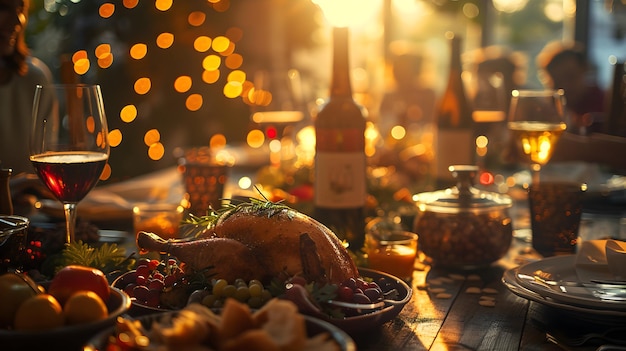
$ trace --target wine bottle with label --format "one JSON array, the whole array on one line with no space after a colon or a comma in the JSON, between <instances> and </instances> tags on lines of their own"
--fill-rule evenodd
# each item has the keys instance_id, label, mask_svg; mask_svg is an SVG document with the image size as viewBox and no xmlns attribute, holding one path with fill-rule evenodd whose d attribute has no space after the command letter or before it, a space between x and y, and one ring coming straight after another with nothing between
<instances>
[{"instance_id":1,"label":"wine bottle with label","mask_svg":"<svg viewBox=\"0 0 626 351\"><path fill-rule=\"evenodd\" d=\"M437 187L442 188L454 185L455 181L452 174L448 169L451 165L474 165L475 144L473 127L472 110L468 102L462 79L461 52L461 38L451 33L446 34L451 46L449 76L447 86L440 100L436 110L437 126L435 158L435 172Z\"/></svg>"},{"instance_id":2,"label":"wine bottle with label","mask_svg":"<svg viewBox=\"0 0 626 351\"><path fill-rule=\"evenodd\" d=\"M320 109L314 123L316 135L314 210L313 217L331 229L339 238L348 242L350 250L357 251L362 248L364 241L366 190L366 169L365 140L364 136L366 123L362 108L353 100L349 69L348 42L348 28L334 28L333 37L333 69L329 100Z\"/></svg>"}]
</instances>

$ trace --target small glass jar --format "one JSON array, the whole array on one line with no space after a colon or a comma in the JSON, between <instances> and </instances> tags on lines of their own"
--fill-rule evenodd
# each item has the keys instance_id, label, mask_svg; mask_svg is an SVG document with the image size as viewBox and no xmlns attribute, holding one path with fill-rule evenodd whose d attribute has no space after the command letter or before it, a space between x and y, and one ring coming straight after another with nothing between
<instances>
[{"instance_id":1,"label":"small glass jar","mask_svg":"<svg viewBox=\"0 0 626 351\"><path fill-rule=\"evenodd\" d=\"M512 239L512 220L509 214L509 208L513 205L510 196L479 190L473 186L473 180L478 171L478 166L456 165L449 168L457 180L457 185L447 189L417 194L416 203L418 210L414 224L414 232L418 234L420 248L427 258L429 264L465 269L472 269L487 266L503 257L509 249Z\"/></svg>"}]
</instances>

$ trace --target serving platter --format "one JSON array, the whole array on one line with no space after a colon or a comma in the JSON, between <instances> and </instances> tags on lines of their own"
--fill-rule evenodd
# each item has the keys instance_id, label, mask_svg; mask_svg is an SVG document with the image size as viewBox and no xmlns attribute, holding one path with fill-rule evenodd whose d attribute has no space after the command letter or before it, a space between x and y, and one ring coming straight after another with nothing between
<instances>
[{"instance_id":1,"label":"serving platter","mask_svg":"<svg viewBox=\"0 0 626 351\"><path fill-rule=\"evenodd\" d=\"M565 304L587 308L626 311L626 286L590 283L581 281L577 273L575 264L577 259L576 255L550 257L522 265L515 272L516 281L526 289L543 296L548 297Z\"/></svg>"},{"instance_id":2,"label":"serving platter","mask_svg":"<svg viewBox=\"0 0 626 351\"><path fill-rule=\"evenodd\" d=\"M356 351L356 344L350 336L339 328L325 321L309 316L304 316L307 335L309 338L322 333L328 333L331 339L335 341L341 351ZM115 327L110 327L88 340L82 350L87 351L106 350L107 345L110 337L115 335ZM170 320L179 312L175 311L171 311L152 314L134 318L139 321L148 332L155 322L161 322L166 320Z\"/></svg>"},{"instance_id":3,"label":"serving platter","mask_svg":"<svg viewBox=\"0 0 626 351\"><path fill-rule=\"evenodd\" d=\"M95 334L114 325L117 318L127 312L131 306L131 300L129 296L119 289L112 287L110 296L106 303L107 308L109 312L106 319L91 323L62 327L44 331L21 331L0 329L0 349L4 351L49 350L78 351Z\"/></svg>"}]
</instances>

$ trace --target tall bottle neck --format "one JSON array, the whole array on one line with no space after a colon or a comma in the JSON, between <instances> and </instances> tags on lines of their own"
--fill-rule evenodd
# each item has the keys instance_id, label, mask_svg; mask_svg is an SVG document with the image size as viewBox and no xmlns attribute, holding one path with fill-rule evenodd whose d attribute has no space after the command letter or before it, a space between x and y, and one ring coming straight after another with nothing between
<instances>
[{"instance_id":1,"label":"tall bottle neck","mask_svg":"<svg viewBox=\"0 0 626 351\"><path fill-rule=\"evenodd\" d=\"M450 39L450 46L451 50L450 55L450 80L456 80L461 81L462 66L461 63L461 39L456 35Z\"/></svg>"},{"instance_id":2,"label":"tall bottle neck","mask_svg":"<svg viewBox=\"0 0 626 351\"><path fill-rule=\"evenodd\" d=\"M333 30L333 67L330 94L331 97L352 97L352 91L350 79L349 58L349 43L348 38L349 32L347 27L335 27Z\"/></svg>"}]
</instances>

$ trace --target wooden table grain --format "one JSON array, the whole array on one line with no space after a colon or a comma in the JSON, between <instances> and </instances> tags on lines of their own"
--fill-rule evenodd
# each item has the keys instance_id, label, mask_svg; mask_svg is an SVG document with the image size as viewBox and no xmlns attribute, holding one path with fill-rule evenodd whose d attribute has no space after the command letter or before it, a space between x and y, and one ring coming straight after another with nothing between
<instances>
[{"instance_id":1,"label":"wooden table grain","mask_svg":"<svg viewBox=\"0 0 626 351\"><path fill-rule=\"evenodd\" d=\"M414 273L411 283L413 290L413 297L401 312L397 318L375 329L354 336L359 351L378 350L425 350L438 351L461 350L492 350L502 351L529 350L567 350L580 351L595 350L598 346L588 345L580 347L558 346L546 338L546 332L555 330L570 333L584 332L609 327L602 323L593 325L585 320L585 316L573 316L569 313L533 302L516 295L507 288L502 281L503 273L523 261L529 251L527 243L516 240L512 246L508 255L490 267L479 270L462 272L427 266L421 266Z\"/></svg>"}]
</instances>

